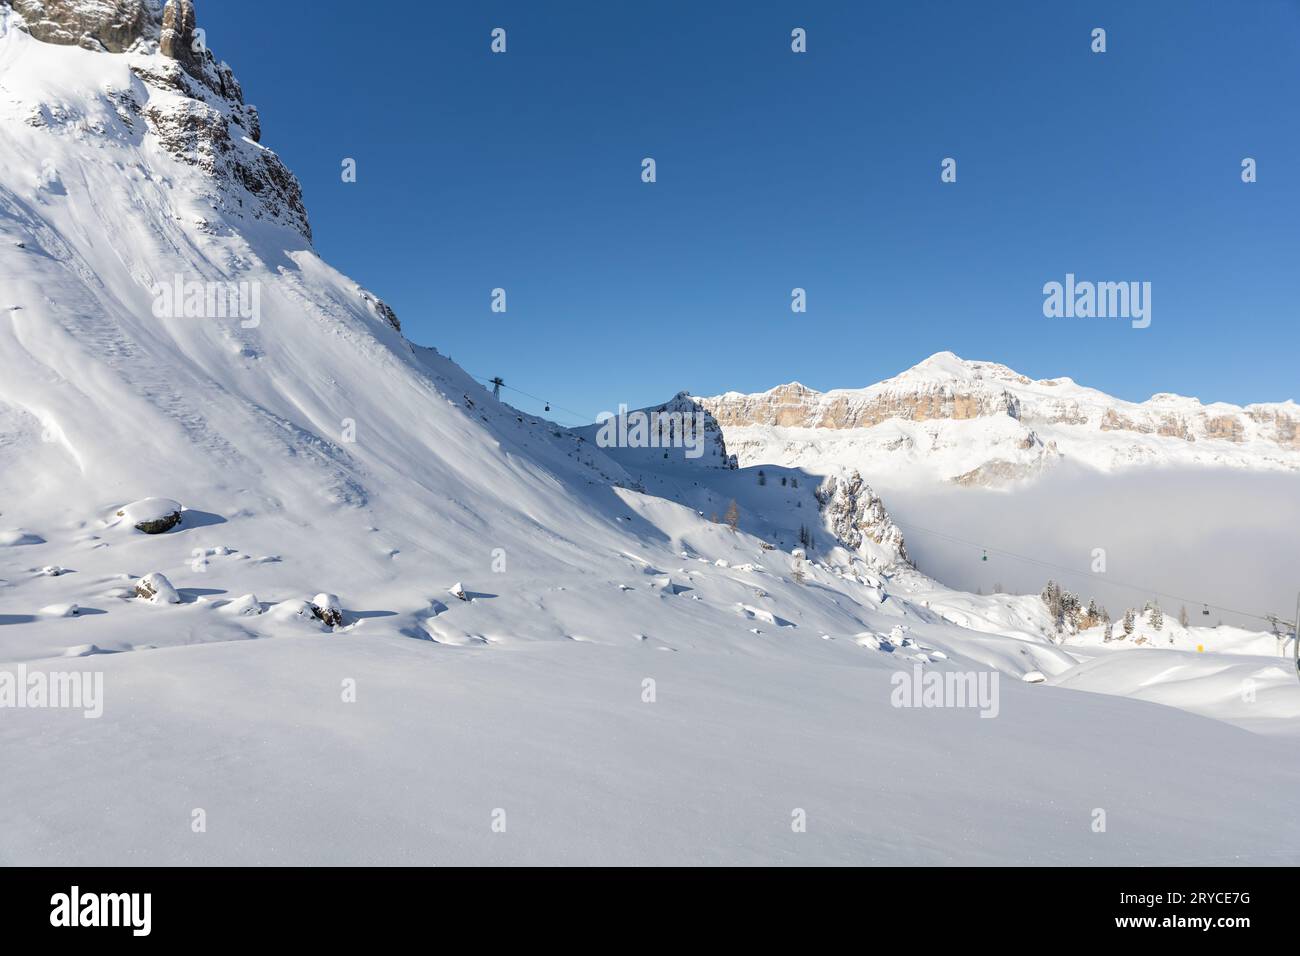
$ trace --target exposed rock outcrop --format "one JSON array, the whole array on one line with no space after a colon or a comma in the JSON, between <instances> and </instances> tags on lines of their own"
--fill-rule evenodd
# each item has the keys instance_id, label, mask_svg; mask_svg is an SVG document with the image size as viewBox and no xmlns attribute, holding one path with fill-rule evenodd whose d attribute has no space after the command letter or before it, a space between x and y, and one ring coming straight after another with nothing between
<instances>
[{"instance_id":1,"label":"exposed rock outcrop","mask_svg":"<svg viewBox=\"0 0 1300 956\"><path fill-rule=\"evenodd\" d=\"M1271 438L1282 447L1300 450L1300 413L1294 416L1289 415L1273 406L1253 405L1246 408L1247 415L1256 423L1263 426L1271 426Z\"/></svg>"},{"instance_id":2,"label":"exposed rock outcrop","mask_svg":"<svg viewBox=\"0 0 1300 956\"><path fill-rule=\"evenodd\" d=\"M142 41L158 38L162 18L159 0L8 0L13 9L22 16L24 29L37 39L58 45L78 45L88 49L113 53L125 53Z\"/></svg>"},{"instance_id":3,"label":"exposed rock outcrop","mask_svg":"<svg viewBox=\"0 0 1300 956\"><path fill-rule=\"evenodd\" d=\"M735 469L739 467L736 457L728 452L720 423L702 402L683 390L667 402L650 411L653 414L672 416L678 414L683 415L683 421L692 423L688 427L694 427L697 421L702 423L704 438L704 450L700 462L709 466Z\"/></svg>"},{"instance_id":4,"label":"exposed rock outcrop","mask_svg":"<svg viewBox=\"0 0 1300 956\"><path fill-rule=\"evenodd\" d=\"M374 315L387 323L397 332L401 333L401 323L395 311L382 300L366 290L358 288L358 293Z\"/></svg>"},{"instance_id":5,"label":"exposed rock outcrop","mask_svg":"<svg viewBox=\"0 0 1300 956\"><path fill-rule=\"evenodd\" d=\"M118 116L130 131L142 120L161 146L177 160L204 171L212 185L203 196L217 209L235 217L277 221L292 227L310 243L312 236L299 182L274 152L261 147L261 120L256 108L244 102L243 90L232 70L206 47L198 30L194 0L110 0L8 0L23 19L20 26L37 39L56 44L78 44L103 53L128 55L131 71L150 92L144 104L129 90L108 91ZM32 125L58 128L57 117L39 115L29 121Z\"/></svg>"},{"instance_id":6,"label":"exposed rock outcrop","mask_svg":"<svg viewBox=\"0 0 1300 956\"><path fill-rule=\"evenodd\" d=\"M202 57L196 48L196 15L192 0L168 0L163 16L160 33L159 52L163 55L178 61L191 73L196 73L202 70Z\"/></svg>"},{"instance_id":7,"label":"exposed rock outcrop","mask_svg":"<svg viewBox=\"0 0 1300 956\"><path fill-rule=\"evenodd\" d=\"M993 459L969 471L950 479L955 484L970 487L994 487L1032 477L1042 471L1041 460L1033 462L1013 462L1001 459Z\"/></svg>"},{"instance_id":8,"label":"exposed rock outcrop","mask_svg":"<svg viewBox=\"0 0 1300 956\"><path fill-rule=\"evenodd\" d=\"M848 548L866 557L883 557L885 563L900 563L911 565L903 534L886 511L883 501L864 480L858 470L851 470L840 476L828 476L815 493L827 524L834 536ZM864 546L869 540L883 550L883 555L870 555Z\"/></svg>"},{"instance_id":9,"label":"exposed rock outcrop","mask_svg":"<svg viewBox=\"0 0 1300 956\"><path fill-rule=\"evenodd\" d=\"M336 595L329 593L322 593L317 595L310 604L311 614L327 626L332 627L342 626L343 622L343 616L339 599Z\"/></svg>"},{"instance_id":10,"label":"exposed rock outcrop","mask_svg":"<svg viewBox=\"0 0 1300 956\"><path fill-rule=\"evenodd\" d=\"M871 427L893 418L917 421L940 419L964 420L1000 414L1019 418L1019 403L1009 392L984 393L942 385L911 391L865 396L837 392L820 393L796 382L757 395L739 396L733 394L697 400L723 425L768 425L786 427L845 429Z\"/></svg>"}]
</instances>

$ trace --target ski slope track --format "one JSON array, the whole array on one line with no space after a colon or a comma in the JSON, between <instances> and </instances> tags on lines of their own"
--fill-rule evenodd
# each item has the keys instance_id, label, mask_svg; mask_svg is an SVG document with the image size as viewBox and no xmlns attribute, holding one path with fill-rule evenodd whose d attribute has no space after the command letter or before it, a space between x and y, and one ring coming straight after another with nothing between
<instances>
[{"instance_id":1,"label":"ski slope track","mask_svg":"<svg viewBox=\"0 0 1300 956\"><path fill-rule=\"evenodd\" d=\"M315 254L300 196L224 63L181 63L166 54L168 13L144 2L137 36L62 40L0 3L0 671L102 673L103 717L60 708L0 708L0 864L1159 864L1300 862L1299 683L1260 635L1241 634L1202 654L1195 634L1171 648L1058 644L1038 596L975 596L947 589L912 565L883 502L862 482L825 483L796 464L738 468L612 448L501 403L437 350L409 343L388 307ZM894 707L894 675L919 671L997 675L998 710ZM259 321L157 313L158 289L177 280L258 289ZM808 527L816 538L805 559L793 552ZM1107 810L1107 832L1093 832L1094 809ZM736 528L714 519L737 502ZM1257 689L1252 704L1238 703L1244 680Z\"/></svg>"}]
</instances>

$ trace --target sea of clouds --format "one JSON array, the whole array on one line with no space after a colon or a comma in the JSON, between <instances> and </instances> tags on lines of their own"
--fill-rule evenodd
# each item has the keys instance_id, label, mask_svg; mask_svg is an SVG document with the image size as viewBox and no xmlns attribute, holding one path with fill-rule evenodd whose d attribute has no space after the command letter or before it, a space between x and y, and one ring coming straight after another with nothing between
<instances>
[{"instance_id":1,"label":"sea of clouds","mask_svg":"<svg viewBox=\"0 0 1300 956\"><path fill-rule=\"evenodd\" d=\"M1011 593L1037 593L1051 577L1086 600L1094 596L1117 620L1125 607L1141 607L1156 590L1188 600L1160 599L1167 613L1174 614L1186 603L1193 624L1229 623L1264 630L1269 625L1213 608L1209 617L1202 614L1203 603L1293 619L1300 587L1300 475L1251 473L1230 469L1143 469L1107 475L1077 466L1061 466L1036 481L1004 491L921 485L876 486L890 512L903 528L910 553L922 570L952 587L989 594L998 584ZM1105 573L1093 572L1096 549L1105 549ZM985 562L980 549L947 540L934 531L990 549ZM1044 567L1025 558L1070 569Z\"/></svg>"}]
</instances>

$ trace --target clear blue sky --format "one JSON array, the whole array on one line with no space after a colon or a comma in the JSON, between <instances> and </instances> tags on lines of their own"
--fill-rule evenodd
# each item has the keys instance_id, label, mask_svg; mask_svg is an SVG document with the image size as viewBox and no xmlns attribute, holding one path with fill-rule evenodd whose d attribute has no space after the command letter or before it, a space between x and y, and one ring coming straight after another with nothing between
<instances>
[{"instance_id":1,"label":"clear blue sky","mask_svg":"<svg viewBox=\"0 0 1300 956\"><path fill-rule=\"evenodd\" d=\"M792 379L820 389L870 385L940 350L1003 362L1033 377L1067 376L1135 401L1162 390L1239 403L1299 397L1300 337L1300 0L828 2L535 0L492 2L198 0L199 21L263 114L264 141L301 177L321 256L393 304L412 340L437 347L476 375L494 375L563 407L586 413L657 402L684 388L698 394L761 390ZM1070 272L1091 280L1153 282L1153 325L1139 332L1121 320L1044 318L1042 285ZM790 289L808 289L808 314L790 312ZM807 28L809 53L791 53L790 30ZM491 55L489 32L508 30L508 53ZM958 183L940 183L940 161L958 159ZM1108 53L1090 52L1090 31L1107 28ZM509 312L489 311L492 288L507 289ZM658 183L640 182L644 156L657 159ZM1257 159L1259 182L1242 184L1240 162ZM341 182L343 158L358 160L358 183Z\"/></svg>"}]
</instances>

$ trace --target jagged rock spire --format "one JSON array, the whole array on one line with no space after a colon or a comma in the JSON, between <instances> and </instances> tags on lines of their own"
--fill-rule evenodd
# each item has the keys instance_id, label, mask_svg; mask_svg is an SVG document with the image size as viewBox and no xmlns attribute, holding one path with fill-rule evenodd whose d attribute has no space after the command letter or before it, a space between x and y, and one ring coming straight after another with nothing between
<instances>
[{"instance_id":1,"label":"jagged rock spire","mask_svg":"<svg viewBox=\"0 0 1300 956\"><path fill-rule=\"evenodd\" d=\"M167 0L163 14L158 51L163 55L179 61L191 74L201 70L201 60L194 48L196 21L195 9L192 0Z\"/></svg>"}]
</instances>

